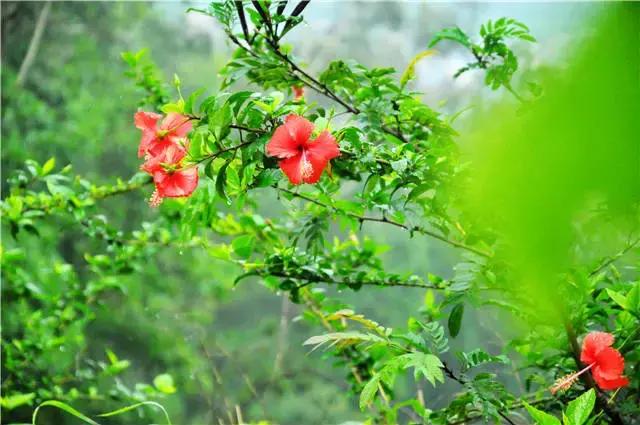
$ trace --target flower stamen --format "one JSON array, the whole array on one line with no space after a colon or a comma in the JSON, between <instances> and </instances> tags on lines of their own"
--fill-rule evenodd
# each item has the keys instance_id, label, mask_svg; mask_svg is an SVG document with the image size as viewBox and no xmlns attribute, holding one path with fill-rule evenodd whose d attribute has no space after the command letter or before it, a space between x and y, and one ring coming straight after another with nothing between
<instances>
[{"instance_id":1,"label":"flower stamen","mask_svg":"<svg viewBox=\"0 0 640 425\"><path fill-rule=\"evenodd\" d=\"M156 208L162 203L163 199L160 195L158 191L159 190L154 190L148 202L149 202L150 207L155 208Z\"/></svg>"},{"instance_id":2,"label":"flower stamen","mask_svg":"<svg viewBox=\"0 0 640 425\"><path fill-rule=\"evenodd\" d=\"M594 362L583 369L579 371L565 376L557 380L554 384L550 389L551 393L554 394L559 391L566 391L577 381L578 377L593 367L595 364Z\"/></svg>"},{"instance_id":3,"label":"flower stamen","mask_svg":"<svg viewBox=\"0 0 640 425\"><path fill-rule=\"evenodd\" d=\"M307 179L310 178L313 173L313 166L311 162L307 159L306 154L303 150L300 167L301 173L303 179Z\"/></svg>"}]
</instances>

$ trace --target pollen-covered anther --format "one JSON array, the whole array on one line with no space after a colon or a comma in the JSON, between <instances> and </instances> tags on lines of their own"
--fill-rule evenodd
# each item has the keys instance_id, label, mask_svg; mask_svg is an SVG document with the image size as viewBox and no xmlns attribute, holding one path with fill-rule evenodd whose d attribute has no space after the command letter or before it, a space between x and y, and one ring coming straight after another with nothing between
<instances>
[{"instance_id":1,"label":"pollen-covered anther","mask_svg":"<svg viewBox=\"0 0 640 425\"><path fill-rule=\"evenodd\" d=\"M300 166L301 174L304 180L305 179L309 178L312 176L313 172L313 166L311 162L306 158L306 154L303 153Z\"/></svg>"},{"instance_id":2,"label":"pollen-covered anther","mask_svg":"<svg viewBox=\"0 0 640 425\"><path fill-rule=\"evenodd\" d=\"M154 190L148 202L149 202L150 207L155 208L156 208L162 203L163 199L160 195L158 191L159 190Z\"/></svg>"},{"instance_id":3,"label":"pollen-covered anther","mask_svg":"<svg viewBox=\"0 0 640 425\"><path fill-rule=\"evenodd\" d=\"M559 391L566 391L576 382L580 375L581 375L590 369L594 365L592 364L579 371L565 376L557 380L554 384L550 389L550 393L554 394Z\"/></svg>"}]
</instances>

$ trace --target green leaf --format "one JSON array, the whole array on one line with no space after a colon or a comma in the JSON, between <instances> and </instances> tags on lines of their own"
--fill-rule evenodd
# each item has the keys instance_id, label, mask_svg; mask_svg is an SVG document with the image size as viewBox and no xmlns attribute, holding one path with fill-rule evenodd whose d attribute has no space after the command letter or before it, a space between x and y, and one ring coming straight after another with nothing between
<instances>
[{"instance_id":1,"label":"green leaf","mask_svg":"<svg viewBox=\"0 0 640 425\"><path fill-rule=\"evenodd\" d=\"M256 177L253 185L256 187L261 188L270 186L278 182L282 176L281 170L277 169L265 169L259 173Z\"/></svg>"},{"instance_id":2,"label":"green leaf","mask_svg":"<svg viewBox=\"0 0 640 425\"><path fill-rule=\"evenodd\" d=\"M215 160L211 159L204 165L204 169L205 175L211 179L211 180L215 180L213 173L214 173L214 161Z\"/></svg>"},{"instance_id":3,"label":"green leaf","mask_svg":"<svg viewBox=\"0 0 640 425\"><path fill-rule=\"evenodd\" d=\"M41 174L43 176L48 174L54 169L55 165L55 157L52 157L44 163L42 167Z\"/></svg>"},{"instance_id":4,"label":"green leaf","mask_svg":"<svg viewBox=\"0 0 640 425\"><path fill-rule=\"evenodd\" d=\"M231 244L235 254L244 259L246 259L250 257L254 250L255 244L255 239L253 235L243 235L234 239Z\"/></svg>"},{"instance_id":5,"label":"green leaf","mask_svg":"<svg viewBox=\"0 0 640 425\"><path fill-rule=\"evenodd\" d=\"M482 365L489 363L496 363L509 364L509 358L503 355L494 356L489 354L481 349L475 349L469 352L462 352L457 354L460 361L464 370L466 370Z\"/></svg>"},{"instance_id":6,"label":"green leaf","mask_svg":"<svg viewBox=\"0 0 640 425\"><path fill-rule=\"evenodd\" d=\"M360 395L359 402L360 411L364 411L368 405L372 402L375 397L377 393L379 388L380 376L376 374L367 382L362 391Z\"/></svg>"},{"instance_id":7,"label":"green leaf","mask_svg":"<svg viewBox=\"0 0 640 425\"><path fill-rule=\"evenodd\" d=\"M414 367L414 376L417 381L421 375L435 387L436 382L444 383L444 376L442 370L443 364L437 356L420 352L416 352L399 356L409 360L408 361L403 368Z\"/></svg>"},{"instance_id":8,"label":"green leaf","mask_svg":"<svg viewBox=\"0 0 640 425\"><path fill-rule=\"evenodd\" d=\"M426 57L430 56L436 53L436 51L429 49L416 54L408 65L406 69L403 73L400 79L400 83L403 88L411 79L415 78L415 67L419 61Z\"/></svg>"},{"instance_id":9,"label":"green leaf","mask_svg":"<svg viewBox=\"0 0 640 425\"><path fill-rule=\"evenodd\" d=\"M127 360L119 360L115 353L109 349L107 349L106 352L108 358L111 363L106 370L110 374L114 375L120 373L124 370L130 366L130 362Z\"/></svg>"},{"instance_id":10,"label":"green leaf","mask_svg":"<svg viewBox=\"0 0 640 425\"><path fill-rule=\"evenodd\" d=\"M460 330L461 326L462 319L464 311L464 303L458 303L453 307L449 316L448 323L449 332L451 336L455 338L458 334Z\"/></svg>"},{"instance_id":11,"label":"green leaf","mask_svg":"<svg viewBox=\"0 0 640 425\"><path fill-rule=\"evenodd\" d=\"M534 407L523 401L523 403L528 412L538 425L561 425L559 420L555 417Z\"/></svg>"},{"instance_id":12,"label":"green leaf","mask_svg":"<svg viewBox=\"0 0 640 425\"><path fill-rule=\"evenodd\" d=\"M26 404L30 404L35 397L36 393L16 393L6 397L0 397L0 405L7 410L11 410L22 405Z\"/></svg>"},{"instance_id":13,"label":"green leaf","mask_svg":"<svg viewBox=\"0 0 640 425\"><path fill-rule=\"evenodd\" d=\"M315 345L314 350L318 348L322 345L328 342L332 342L332 345L339 344L342 346L351 345L363 342L385 342L385 340L377 335L360 333L361 332L335 332L326 334L310 337L302 345Z\"/></svg>"},{"instance_id":14,"label":"green leaf","mask_svg":"<svg viewBox=\"0 0 640 425\"><path fill-rule=\"evenodd\" d=\"M184 99L179 99L177 102L173 103L169 103L164 105L160 108L163 113L169 113L173 112L182 114L184 111L185 107L185 103Z\"/></svg>"},{"instance_id":15,"label":"green leaf","mask_svg":"<svg viewBox=\"0 0 640 425\"><path fill-rule=\"evenodd\" d=\"M49 400L44 402L37 406L33 413L32 418L32 425L36 425L37 417L39 412L41 408L48 406L55 407L60 409L91 425L101 425L90 418L86 416L67 404L56 400Z\"/></svg>"},{"instance_id":16,"label":"green leaf","mask_svg":"<svg viewBox=\"0 0 640 425\"><path fill-rule=\"evenodd\" d=\"M210 131L215 135L216 140L220 141L225 138L230 132L230 126L232 123L233 117L231 108L227 102L222 107L214 111L209 117L209 127Z\"/></svg>"},{"instance_id":17,"label":"green leaf","mask_svg":"<svg viewBox=\"0 0 640 425\"><path fill-rule=\"evenodd\" d=\"M196 100L206 91L206 87L201 87L190 94L185 104L185 108L184 108L186 113L191 114L194 112L194 108Z\"/></svg>"},{"instance_id":18,"label":"green leaf","mask_svg":"<svg viewBox=\"0 0 640 425\"><path fill-rule=\"evenodd\" d=\"M627 293L626 298L628 309L633 312L640 313L640 282L636 282L630 291Z\"/></svg>"},{"instance_id":19,"label":"green leaf","mask_svg":"<svg viewBox=\"0 0 640 425\"><path fill-rule=\"evenodd\" d=\"M113 364L117 363L119 359L113 351L109 349L106 349L106 353L107 357L111 363L112 364Z\"/></svg>"},{"instance_id":20,"label":"green leaf","mask_svg":"<svg viewBox=\"0 0 640 425\"><path fill-rule=\"evenodd\" d=\"M450 40L458 43L468 48L471 48L471 42L467 34L457 27L451 28L446 28L442 30L435 34L428 46L430 48L431 48L441 41L444 40Z\"/></svg>"},{"instance_id":21,"label":"green leaf","mask_svg":"<svg viewBox=\"0 0 640 425\"><path fill-rule=\"evenodd\" d=\"M218 172L215 183L216 191L218 194L228 205L231 204L231 201L227 195L225 190L226 180L226 171L231 162L227 162L222 166Z\"/></svg>"},{"instance_id":22,"label":"green leaf","mask_svg":"<svg viewBox=\"0 0 640 425\"><path fill-rule=\"evenodd\" d=\"M400 173L404 172L407 168L408 164L408 160L406 158L402 158L402 159L394 161L391 162L391 165L392 169L398 173Z\"/></svg>"},{"instance_id":23,"label":"green leaf","mask_svg":"<svg viewBox=\"0 0 640 425\"><path fill-rule=\"evenodd\" d=\"M607 288L606 290L609 297L621 307L625 310L629 309L628 303L627 302L627 298L623 295L611 289Z\"/></svg>"},{"instance_id":24,"label":"green leaf","mask_svg":"<svg viewBox=\"0 0 640 425\"><path fill-rule=\"evenodd\" d=\"M166 419L167 425L172 425L170 418L165 408L160 404L156 402L152 401L144 401L112 411L105 413L97 415L97 416L102 417L107 417L119 415L126 412L136 409L140 407L150 405L159 408L163 413Z\"/></svg>"},{"instance_id":25,"label":"green leaf","mask_svg":"<svg viewBox=\"0 0 640 425\"><path fill-rule=\"evenodd\" d=\"M160 391L166 394L172 394L176 392L176 387L174 386L174 382L172 376L168 374L160 374L154 378L153 383L156 388Z\"/></svg>"},{"instance_id":26,"label":"green leaf","mask_svg":"<svg viewBox=\"0 0 640 425\"><path fill-rule=\"evenodd\" d=\"M566 417L569 423L566 425L581 425L587 421L594 407L596 398L594 390L591 389L569 403L565 411Z\"/></svg>"},{"instance_id":27,"label":"green leaf","mask_svg":"<svg viewBox=\"0 0 640 425\"><path fill-rule=\"evenodd\" d=\"M272 99L271 106L271 110L272 112L276 110L279 105L281 104L285 97L283 93L278 91L274 91L269 94L269 95Z\"/></svg>"}]
</instances>

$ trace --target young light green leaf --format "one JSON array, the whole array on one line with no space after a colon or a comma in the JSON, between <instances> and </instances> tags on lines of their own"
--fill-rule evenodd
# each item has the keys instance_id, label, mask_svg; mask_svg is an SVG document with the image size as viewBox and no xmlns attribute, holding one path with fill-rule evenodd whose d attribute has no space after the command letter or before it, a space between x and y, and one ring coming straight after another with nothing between
<instances>
[{"instance_id":1,"label":"young light green leaf","mask_svg":"<svg viewBox=\"0 0 640 425\"><path fill-rule=\"evenodd\" d=\"M532 406L525 402L523 403L528 412L538 425L561 425L560 421L555 417Z\"/></svg>"},{"instance_id":2,"label":"young light green leaf","mask_svg":"<svg viewBox=\"0 0 640 425\"><path fill-rule=\"evenodd\" d=\"M101 425L83 414L67 404L56 400L49 400L44 402L37 406L33 413L32 418L32 425L36 425L37 417L39 412L41 408L48 406L55 407L60 409L91 425Z\"/></svg>"},{"instance_id":3,"label":"young light green leaf","mask_svg":"<svg viewBox=\"0 0 640 425\"><path fill-rule=\"evenodd\" d=\"M144 401L112 411L97 415L97 416L102 417L107 417L116 416L129 411L134 410L140 407L150 405L148 406L153 406L159 408L163 413L166 419L167 425L172 425L170 418L165 408L160 404L156 402L152 401Z\"/></svg>"},{"instance_id":4,"label":"young light green leaf","mask_svg":"<svg viewBox=\"0 0 640 425\"><path fill-rule=\"evenodd\" d=\"M585 423L589 417L595 404L595 393L593 389L591 389L569 403L565 411L566 417L569 423L565 425L581 425Z\"/></svg>"},{"instance_id":5,"label":"young light green leaf","mask_svg":"<svg viewBox=\"0 0 640 425\"><path fill-rule=\"evenodd\" d=\"M626 298L628 309L633 312L640 313L640 282L635 282L635 283L631 290L627 293Z\"/></svg>"},{"instance_id":6,"label":"young light green leaf","mask_svg":"<svg viewBox=\"0 0 640 425\"><path fill-rule=\"evenodd\" d=\"M153 383L156 388L160 391L166 394L172 394L176 392L176 388L172 376L168 374L160 374L154 378Z\"/></svg>"},{"instance_id":7,"label":"young light green leaf","mask_svg":"<svg viewBox=\"0 0 640 425\"><path fill-rule=\"evenodd\" d=\"M32 392L33 393L17 393L4 397L0 397L0 404L4 409L11 410L22 405L26 404L30 404L34 398L35 398L36 394Z\"/></svg>"},{"instance_id":8,"label":"young light green leaf","mask_svg":"<svg viewBox=\"0 0 640 425\"><path fill-rule=\"evenodd\" d=\"M628 305L626 296L625 296L621 294L620 293L606 287L606 291L610 298L615 302L621 307L626 310L629 308Z\"/></svg>"},{"instance_id":9,"label":"young light green leaf","mask_svg":"<svg viewBox=\"0 0 640 425\"><path fill-rule=\"evenodd\" d=\"M54 169L55 165L55 157L52 157L44 163L41 170L41 175L43 176L48 174Z\"/></svg>"},{"instance_id":10,"label":"young light green leaf","mask_svg":"<svg viewBox=\"0 0 640 425\"><path fill-rule=\"evenodd\" d=\"M253 235L241 235L233 240L231 244L235 254L244 259L249 258L253 252L255 244L255 239Z\"/></svg>"},{"instance_id":11,"label":"young light green leaf","mask_svg":"<svg viewBox=\"0 0 640 425\"><path fill-rule=\"evenodd\" d=\"M376 374L367 382L362 391L360 395L359 402L360 411L364 411L369 404L373 401L378 391L380 382L380 376Z\"/></svg>"},{"instance_id":12,"label":"young light green leaf","mask_svg":"<svg viewBox=\"0 0 640 425\"><path fill-rule=\"evenodd\" d=\"M384 339L376 335L357 332L335 332L326 334L310 337L302 345L315 345L314 350L326 343L331 342L332 344L351 345L363 342L384 342Z\"/></svg>"},{"instance_id":13,"label":"young light green leaf","mask_svg":"<svg viewBox=\"0 0 640 425\"><path fill-rule=\"evenodd\" d=\"M411 79L415 78L415 68L418 62L423 59L436 53L436 50L428 49L430 50L425 50L415 55L403 73L400 79L400 83L403 88Z\"/></svg>"},{"instance_id":14,"label":"young light green leaf","mask_svg":"<svg viewBox=\"0 0 640 425\"><path fill-rule=\"evenodd\" d=\"M410 367L414 367L414 375L417 381L421 375L435 387L436 382L444 383L444 376L442 370L443 365L439 358L434 355L419 352L401 355L409 361L404 366L405 369Z\"/></svg>"},{"instance_id":15,"label":"young light green leaf","mask_svg":"<svg viewBox=\"0 0 640 425\"><path fill-rule=\"evenodd\" d=\"M466 47L471 48L471 42L467 34L457 27L452 28L446 28L442 30L435 34L430 43L428 47L431 48L441 41L444 40L450 40L461 44Z\"/></svg>"}]
</instances>

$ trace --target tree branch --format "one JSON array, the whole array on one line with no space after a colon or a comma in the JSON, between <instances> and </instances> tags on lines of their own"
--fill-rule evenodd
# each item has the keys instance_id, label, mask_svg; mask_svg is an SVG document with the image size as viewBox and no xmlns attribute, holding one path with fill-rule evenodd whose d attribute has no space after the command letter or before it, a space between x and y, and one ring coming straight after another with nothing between
<instances>
[{"instance_id":1,"label":"tree branch","mask_svg":"<svg viewBox=\"0 0 640 425\"><path fill-rule=\"evenodd\" d=\"M457 241L451 240L439 234L429 230L421 226L410 226L384 217L378 218L379 217L364 216L340 210L339 208L325 204L310 197L285 188L274 186L277 190L307 201L335 212L358 220L361 222L367 221L372 222L386 223L405 230L422 234L439 240L450 245L473 253L486 258L490 258L492 254L480 250Z\"/></svg>"},{"instance_id":2,"label":"tree branch","mask_svg":"<svg viewBox=\"0 0 640 425\"><path fill-rule=\"evenodd\" d=\"M640 237L632 242L628 242L626 247L616 254L610 257L604 261L589 274L589 277L593 277L597 274L616 261L640 243Z\"/></svg>"},{"instance_id":3,"label":"tree branch","mask_svg":"<svg viewBox=\"0 0 640 425\"><path fill-rule=\"evenodd\" d=\"M448 288L423 283L380 281L354 281L354 282L334 280L318 276L306 276L265 271L263 275L266 276L273 276L283 278L288 278L307 281L293 289L300 289L315 283L323 283L333 285L340 285L349 286L357 283L366 286L395 287L405 287L440 290L444 290Z\"/></svg>"},{"instance_id":4,"label":"tree branch","mask_svg":"<svg viewBox=\"0 0 640 425\"><path fill-rule=\"evenodd\" d=\"M26 54L20 67L16 81L16 85L20 87L24 84L28 72L36 56L48 18L51 7L51 2L47 1L44 5L39 14L33 34Z\"/></svg>"}]
</instances>

